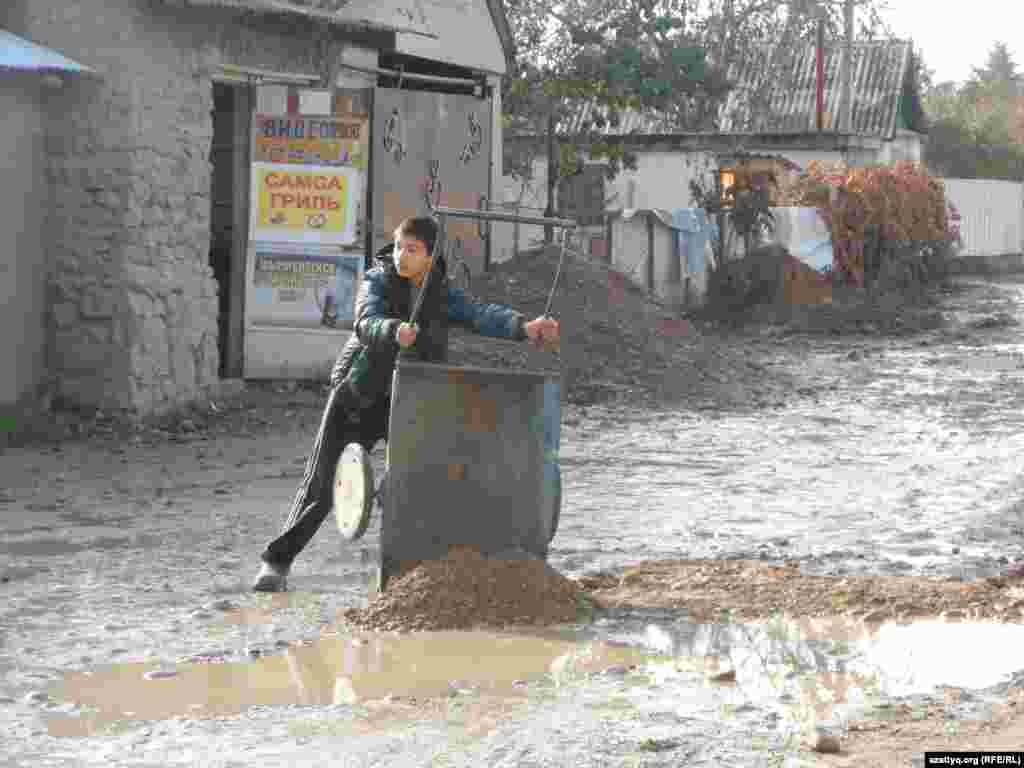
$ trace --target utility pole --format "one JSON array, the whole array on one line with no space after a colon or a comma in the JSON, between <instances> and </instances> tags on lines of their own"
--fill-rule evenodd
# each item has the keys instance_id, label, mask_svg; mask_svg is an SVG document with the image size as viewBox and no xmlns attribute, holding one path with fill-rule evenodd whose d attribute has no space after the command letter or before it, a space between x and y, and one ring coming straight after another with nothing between
<instances>
[{"instance_id":1,"label":"utility pole","mask_svg":"<svg viewBox=\"0 0 1024 768\"><path fill-rule=\"evenodd\" d=\"M816 85L815 89L816 99L816 129L820 134L824 129L824 61L825 39L825 12L823 7L819 6L817 13L816 46Z\"/></svg>"},{"instance_id":2,"label":"utility pole","mask_svg":"<svg viewBox=\"0 0 1024 768\"><path fill-rule=\"evenodd\" d=\"M854 0L845 0L844 15L845 19L845 43L842 53L842 107L841 122L842 130L849 134L852 130L852 72L853 58L852 53L854 34Z\"/></svg>"}]
</instances>

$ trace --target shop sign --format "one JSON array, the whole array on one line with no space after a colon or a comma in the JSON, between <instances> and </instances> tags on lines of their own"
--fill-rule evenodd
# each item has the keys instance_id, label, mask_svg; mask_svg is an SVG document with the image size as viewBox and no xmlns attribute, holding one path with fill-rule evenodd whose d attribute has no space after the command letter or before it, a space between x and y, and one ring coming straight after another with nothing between
<instances>
[{"instance_id":1,"label":"shop sign","mask_svg":"<svg viewBox=\"0 0 1024 768\"><path fill-rule=\"evenodd\" d=\"M252 324L261 325L336 329L351 329L354 321L355 296L362 277L364 259L362 253L344 252L337 247L300 243L264 242L257 241L254 245L254 255L251 303L247 313Z\"/></svg>"}]
</instances>

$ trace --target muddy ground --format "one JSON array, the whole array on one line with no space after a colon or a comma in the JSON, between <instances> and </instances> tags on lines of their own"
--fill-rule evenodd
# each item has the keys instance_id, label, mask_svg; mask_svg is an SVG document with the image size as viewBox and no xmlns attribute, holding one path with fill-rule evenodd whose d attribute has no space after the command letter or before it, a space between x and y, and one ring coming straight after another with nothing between
<instances>
[{"instance_id":1,"label":"muddy ground","mask_svg":"<svg viewBox=\"0 0 1024 768\"><path fill-rule=\"evenodd\" d=\"M605 357L579 355L563 414L562 455L565 504L549 563L595 597L589 621L543 634L468 637L364 634L341 622L345 609L366 607L377 549L379 519L360 543L346 546L328 523L296 564L288 595L257 595L248 590L262 545L274 534L299 479L323 396L317 389L256 389L141 429L102 417L65 418L49 430L50 443L10 447L0 458L0 713L4 764L108 766L461 765L469 766L912 765L926 749L1021 749L1024 670L1021 581L1004 578L1008 563L1024 555L1022 481L1024 358L1018 324L1024 315L1024 282L959 281L935 306L888 325L805 316L781 326L734 329L673 325L655 309L642 310L662 355L658 377L641 375L649 347L636 340L632 375L602 373ZM821 756L812 746L835 733L840 753ZM472 362L473 339L455 349Z\"/></svg>"}]
</instances>

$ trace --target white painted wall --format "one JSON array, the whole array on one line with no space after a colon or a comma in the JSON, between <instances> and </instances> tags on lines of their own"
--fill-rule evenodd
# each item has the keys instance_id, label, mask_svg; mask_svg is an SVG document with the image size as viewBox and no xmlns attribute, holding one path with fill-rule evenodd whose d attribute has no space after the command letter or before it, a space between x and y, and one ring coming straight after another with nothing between
<instances>
[{"instance_id":1,"label":"white painted wall","mask_svg":"<svg viewBox=\"0 0 1024 768\"><path fill-rule=\"evenodd\" d=\"M963 246L959 255L984 257L1017 254L1024 252L1024 184L1012 182L988 180L943 179L947 200L956 206L961 216L961 231Z\"/></svg>"},{"instance_id":2,"label":"white painted wall","mask_svg":"<svg viewBox=\"0 0 1024 768\"><path fill-rule=\"evenodd\" d=\"M688 273L686 258L680 258L677 279L673 279L672 270L674 255L674 231L669 225L669 212L662 210L641 209L627 217L616 214L611 218L612 267L624 275L633 285L648 291L648 258L653 259L653 295L668 306L679 307L690 301L700 303L706 294L707 282L707 270L697 273ZM710 246L705 245L705 260L712 258ZM653 226L653 252L649 229L649 221Z\"/></svg>"},{"instance_id":3,"label":"white painted wall","mask_svg":"<svg viewBox=\"0 0 1024 768\"><path fill-rule=\"evenodd\" d=\"M507 67L500 38L485 0L423 0L421 7L428 26L437 38L401 33L396 34L396 51L417 57L444 62L500 75L506 74ZM375 4L386 10L391 20L401 22L403 14L409 13L407 8L396 8L396 4L390 1L382 3L378 0Z\"/></svg>"},{"instance_id":4,"label":"white painted wall","mask_svg":"<svg viewBox=\"0 0 1024 768\"><path fill-rule=\"evenodd\" d=\"M639 287L646 289L646 266L649 248L648 217L647 213L641 213L628 219L617 217L612 220L612 267L627 277L631 282ZM655 251L664 250L668 240L668 228L655 218L654 227Z\"/></svg>"},{"instance_id":5,"label":"white painted wall","mask_svg":"<svg viewBox=\"0 0 1024 768\"><path fill-rule=\"evenodd\" d=\"M704 162L709 156L705 153L689 153L652 151L637 153L637 171L622 171L608 186L609 208L613 210L635 208L641 209L658 208L669 210L691 207L690 181L698 177L704 169Z\"/></svg>"}]
</instances>

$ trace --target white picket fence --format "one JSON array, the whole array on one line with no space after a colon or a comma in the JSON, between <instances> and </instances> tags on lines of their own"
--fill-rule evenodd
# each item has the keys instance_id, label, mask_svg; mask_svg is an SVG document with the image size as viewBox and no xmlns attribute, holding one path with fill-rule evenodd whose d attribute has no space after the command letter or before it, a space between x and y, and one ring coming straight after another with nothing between
<instances>
[{"instance_id":1,"label":"white picket fence","mask_svg":"<svg viewBox=\"0 0 1024 768\"><path fill-rule=\"evenodd\" d=\"M943 179L947 201L952 203L960 213L961 219L960 225L963 244L959 256L964 259L1018 256L1024 253L1024 183L989 180Z\"/></svg>"}]
</instances>

